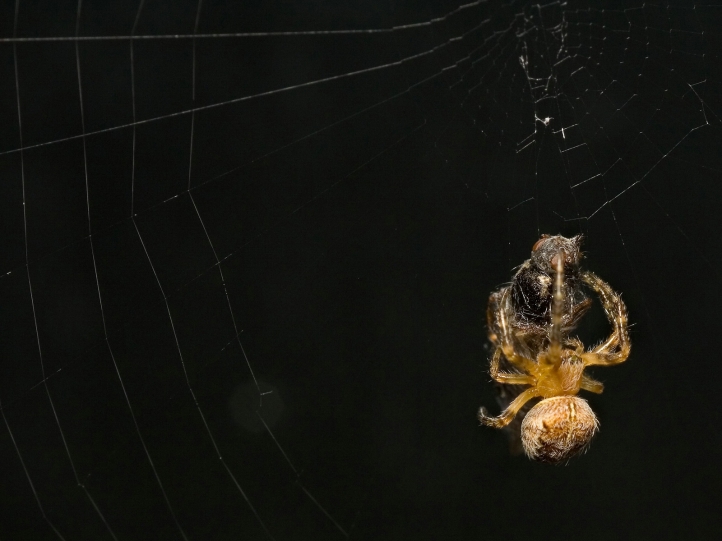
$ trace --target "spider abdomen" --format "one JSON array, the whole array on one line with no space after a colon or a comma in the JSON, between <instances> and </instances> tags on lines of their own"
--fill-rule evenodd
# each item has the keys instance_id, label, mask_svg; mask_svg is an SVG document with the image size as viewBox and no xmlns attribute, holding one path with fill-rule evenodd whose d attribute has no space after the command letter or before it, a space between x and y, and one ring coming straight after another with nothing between
<instances>
[{"instance_id":1,"label":"spider abdomen","mask_svg":"<svg viewBox=\"0 0 722 541\"><path fill-rule=\"evenodd\" d=\"M521 426L521 438L525 452L529 458L540 462L555 463L563 462L586 450L599 426L597 418L587 401L576 396L558 396L545 399L536 404L526 415Z\"/></svg>"}]
</instances>

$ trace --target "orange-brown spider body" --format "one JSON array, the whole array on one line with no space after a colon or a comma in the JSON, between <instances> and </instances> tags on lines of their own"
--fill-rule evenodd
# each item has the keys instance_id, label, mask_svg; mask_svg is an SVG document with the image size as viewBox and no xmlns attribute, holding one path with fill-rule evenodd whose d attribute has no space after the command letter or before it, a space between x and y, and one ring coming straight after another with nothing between
<instances>
[{"instance_id":1,"label":"orange-brown spider body","mask_svg":"<svg viewBox=\"0 0 722 541\"><path fill-rule=\"evenodd\" d=\"M515 282L491 296L488 314L491 340L496 346L491 362L490 373L493 379L500 384L503 395L513 399L498 417L490 417L482 407L478 417L483 424L499 428L508 426L520 412L524 418L519 428L523 449L529 457L539 461L555 463L564 461L585 450L598 428L598 421L586 401L576 396L581 389L596 393L603 392L603 385L583 372L587 366L619 364L628 358L631 346L627 329L627 310L619 295L592 272L578 270L580 238L549 237L545 235L533 247L532 258L519 269L541 283L536 302L526 302L526 313L520 313L513 297ZM588 286L596 293L614 330L608 339L590 350L585 350L582 342L568 335L592 303L580 294L580 284ZM550 269L553 273L553 286L549 288L549 309L545 308L544 283ZM540 398L540 402L527 411L527 402ZM574 280L565 279L567 269ZM529 312L534 316L530 323Z\"/></svg>"}]
</instances>

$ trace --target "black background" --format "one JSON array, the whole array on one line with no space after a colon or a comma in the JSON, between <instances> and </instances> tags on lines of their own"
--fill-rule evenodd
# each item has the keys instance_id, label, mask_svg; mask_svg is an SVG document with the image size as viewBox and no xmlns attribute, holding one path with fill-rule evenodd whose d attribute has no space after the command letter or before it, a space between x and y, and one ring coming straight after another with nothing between
<instances>
[{"instance_id":1,"label":"black background","mask_svg":"<svg viewBox=\"0 0 722 541\"><path fill-rule=\"evenodd\" d=\"M0 11L0 220L0 353L1 539L402 539L712 539L719 535L720 439L718 404L720 273L720 6L573 2L547 5L489 2L458 10L453 2L203 2L195 41L196 2L146 0L139 17L137 3L83 2L77 36L100 38L76 41L77 3L20 1L16 28L14 2ZM588 454L561 468L508 456L505 434L477 426L478 406L497 410L487 368L485 309L489 293L508 281L541 233L585 234L586 264L625 295L632 323L633 354L625 365L594 372L607 385L603 395L588 397L603 427ZM547 89L531 88L518 59L524 54L534 76L558 75ZM581 331L587 342L603 337L608 327L597 311ZM549 68L560 46L554 26L563 22L569 60ZM387 29L419 22L426 24L373 34L349 30ZM246 32L285 32L291 35L237 35Z\"/></svg>"}]
</instances>

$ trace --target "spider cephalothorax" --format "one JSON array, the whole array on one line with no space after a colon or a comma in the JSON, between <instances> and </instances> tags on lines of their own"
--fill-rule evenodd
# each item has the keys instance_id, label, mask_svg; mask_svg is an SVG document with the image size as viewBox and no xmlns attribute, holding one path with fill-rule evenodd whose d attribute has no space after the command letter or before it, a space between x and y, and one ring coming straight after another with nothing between
<instances>
[{"instance_id":1,"label":"spider cephalothorax","mask_svg":"<svg viewBox=\"0 0 722 541\"><path fill-rule=\"evenodd\" d=\"M509 398L514 397L499 417L490 417L482 407L478 418L486 425L501 428L510 424L531 399L543 399L527 412L519 428L523 448L529 457L539 461L555 463L561 462L586 449L598 427L598 421L586 401L576 396L580 389L601 393L604 386L584 373L586 367L594 365L611 365L623 362L628 356L631 347L627 330L627 312L621 297L592 272L579 270L579 237L570 238L545 236L534 245L531 259L522 266L510 285L491 295L488 313L490 338L496 347L491 362L491 375ZM586 350L581 342L568 334L592 303L581 293L581 283L589 287L599 296L607 317L614 329L609 338L596 347ZM549 286L550 308L546 308L544 294L524 304L530 311L520 310L513 297L515 288L525 294L529 300L527 279L544 281L550 271L554 279ZM529 318L529 312L533 313L535 319Z\"/></svg>"}]
</instances>

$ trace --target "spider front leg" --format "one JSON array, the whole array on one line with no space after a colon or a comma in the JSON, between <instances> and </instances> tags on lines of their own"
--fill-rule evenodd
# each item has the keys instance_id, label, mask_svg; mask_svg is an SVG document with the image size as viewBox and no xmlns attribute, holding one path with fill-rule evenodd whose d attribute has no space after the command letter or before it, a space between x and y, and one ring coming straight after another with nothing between
<instances>
[{"instance_id":1,"label":"spider front leg","mask_svg":"<svg viewBox=\"0 0 722 541\"><path fill-rule=\"evenodd\" d=\"M513 365L528 373L533 373L536 369L537 363L517 353L514 346L514 334L509 320L508 313L511 309L509 306L509 289L506 289L503 294L498 306L497 314L499 326L499 335L500 345L498 346L503 352L505 358Z\"/></svg>"},{"instance_id":2,"label":"spider front leg","mask_svg":"<svg viewBox=\"0 0 722 541\"><path fill-rule=\"evenodd\" d=\"M500 372L500 363L502 355L502 350L498 347L495 351L491 361L490 372L492 379L499 383L513 385L532 385L535 383L535 379L532 375L510 373L506 372Z\"/></svg>"},{"instance_id":3,"label":"spider front leg","mask_svg":"<svg viewBox=\"0 0 722 541\"><path fill-rule=\"evenodd\" d=\"M575 305L571 308L570 313L564 315L563 324L564 330L573 330L577 326L579 322L591 307L592 303L591 299L585 299L585 300Z\"/></svg>"},{"instance_id":4,"label":"spider front leg","mask_svg":"<svg viewBox=\"0 0 722 541\"><path fill-rule=\"evenodd\" d=\"M478 417L481 423L496 428L501 428L509 424L514 418L520 409L531 399L540 396L540 392L534 387L527 389L517 396L501 414L497 417L489 417L486 409L482 407L479 411Z\"/></svg>"},{"instance_id":5,"label":"spider front leg","mask_svg":"<svg viewBox=\"0 0 722 541\"><path fill-rule=\"evenodd\" d=\"M605 282L591 272L586 271L582 276L582 280L596 292L602 303L607 318L614 329L612 335L603 343L591 351L582 355L585 365L612 365L622 363L628 358L631 348L627 325L627 311L626 306L619 295Z\"/></svg>"},{"instance_id":6,"label":"spider front leg","mask_svg":"<svg viewBox=\"0 0 722 541\"><path fill-rule=\"evenodd\" d=\"M564 283L564 269L563 265L564 257L564 252L560 251L554 257L552 261L555 271L555 276L554 291L552 300L551 321L551 328L549 334L549 345L546 355L541 355L539 360L545 364L554 366L558 368L562 361L563 322L564 316L564 302L565 298Z\"/></svg>"},{"instance_id":7,"label":"spider front leg","mask_svg":"<svg viewBox=\"0 0 722 541\"><path fill-rule=\"evenodd\" d=\"M618 337L616 329L606 340L592 349L590 353L598 354L601 353L607 353L613 350L617 346L619 342Z\"/></svg>"}]
</instances>

